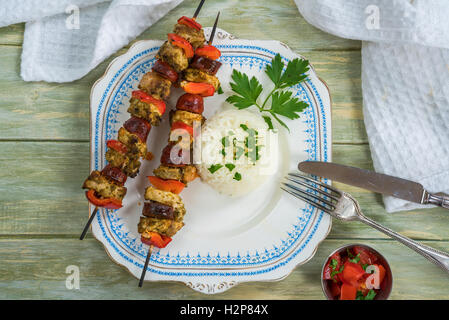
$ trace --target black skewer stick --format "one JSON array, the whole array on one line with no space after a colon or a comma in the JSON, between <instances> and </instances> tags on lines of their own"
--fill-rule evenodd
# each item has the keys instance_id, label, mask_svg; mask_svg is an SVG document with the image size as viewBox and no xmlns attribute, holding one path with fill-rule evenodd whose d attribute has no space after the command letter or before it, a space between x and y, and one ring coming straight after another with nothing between
<instances>
[{"instance_id":1,"label":"black skewer stick","mask_svg":"<svg viewBox=\"0 0 449 320\"><path fill-rule=\"evenodd\" d=\"M83 240L87 232L88 231L91 224L98 210L98 206L97 208L96 206L90 217L84 228L82 233L80 237L80 240Z\"/></svg>"},{"instance_id":2,"label":"black skewer stick","mask_svg":"<svg viewBox=\"0 0 449 320\"><path fill-rule=\"evenodd\" d=\"M153 245L150 245L146 259L142 272L138 287L142 287L144 280L146 272L149 262L152 253L153 247Z\"/></svg>"},{"instance_id":3,"label":"black skewer stick","mask_svg":"<svg viewBox=\"0 0 449 320\"><path fill-rule=\"evenodd\" d=\"M196 10L192 18L195 19L196 19L196 18L198 15L205 1L206 0L201 0L201 1Z\"/></svg>"},{"instance_id":4,"label":"black skewer stick","mask_svg":"<svg viewBox=\"0 0 449 320\"><path fill-rule=\"evenodd\" d=\"M220 12L218 12L213 28L211 32L210 39L209 37L208 45L211 45L213 41L217 26L220 14Z\"/></svg>"}]
</instances>

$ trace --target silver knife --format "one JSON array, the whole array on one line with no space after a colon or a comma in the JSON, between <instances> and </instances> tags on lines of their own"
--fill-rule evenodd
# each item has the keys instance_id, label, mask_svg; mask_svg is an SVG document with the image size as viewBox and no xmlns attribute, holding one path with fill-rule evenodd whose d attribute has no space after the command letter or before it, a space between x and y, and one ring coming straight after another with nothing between
<instances>
[{"instance_id":1,"label":"silver knife","mask_svg":"<svg viewBox=\"0 0 449 320\"><path fill-rule=\"evenodd\" d=\"M421 204L433 204L444 208L449 209L449 196L441 193L435 194L430 193L419 183L367 170L328 162L308 161L299 163L298 167L300 171L314 175L323 177L343 183L386 195Z\"/></svg>"}]
</instances>

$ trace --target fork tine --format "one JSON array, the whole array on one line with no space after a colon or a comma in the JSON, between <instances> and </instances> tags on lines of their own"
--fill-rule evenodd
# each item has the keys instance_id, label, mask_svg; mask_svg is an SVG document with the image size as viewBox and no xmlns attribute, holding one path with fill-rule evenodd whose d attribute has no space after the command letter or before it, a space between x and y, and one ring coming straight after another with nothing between
<instances>
[{"instance_id":1,"label":"fork tine","mask_svg":"<svg viewBox=\"0 0 449 320\"><path fill-rule=\"evenodd\" d=\"M338 201L338 198L337 198L331 194L333 193L322 191L324 190L315 187L308 183L293 179L293 178L287 176L285 179L295 183L311 189L316 191L321 194L332 199L333 200Z\"/></svg>"},{"instance_id":2,"label":"fork tine","mask_svg":"<svg viewBox=\"0 0 449 320\"><path fill-rule=\"evenodd\" d=\"M318 209L330 214L330 211L326 208L315 202L305 197L299 193L286 189L281 186L281 189L294 196L297 198L299 198L307 203L308 203L314 207L318 208Z\"/></svg>"},{"instance_id":3,"label":"fork tine","mask_svg":"<svg viewBox=\"0 0 449 320\"><path fill-rule=\"evenodd\" d=\"M292 172L287 174L298 178L301 178L310 182L315 183L320 186L326 189L328 189L341 196L341 192L337 189L333 188L332 186L325 184L319 181L304 175Z\"/></svg>"},{"instance_id":4,"label":"fork tine","mask_svg":"<svg viewBox=\"0 0 449 320\"><path fill-rule=\"evenodd\" d=\"M335 209L335 205L332 203L328 201L305 190L303 190L291 184L283 182L282 184L302 194L305 194L314 199L318 201L320 201L331 207L332 210Z\"/></svg>"}]
</instances>

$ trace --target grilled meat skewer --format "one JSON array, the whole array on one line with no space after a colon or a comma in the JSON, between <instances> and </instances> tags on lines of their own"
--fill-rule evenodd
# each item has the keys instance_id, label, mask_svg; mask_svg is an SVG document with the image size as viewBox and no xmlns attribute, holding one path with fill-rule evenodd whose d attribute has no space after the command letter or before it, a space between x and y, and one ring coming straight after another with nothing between
<instances>
[{"instance_id":1,"label":"grilled meat skewer","mask_svg":"<svg viewBox=\"0 0 449 320\"><path fill-rule=\"evenodd\" d=\"M159 61L161 61L161 65L169 63L174 68L175 72L180 72L187 67L185 59L180 54L179 50L175 49L171 43L167 42L161 48L158 54ZM157 233L156 233L148 238L152 240L149 244L150 245L139 282L139 287L142 287L154 245L160 247L164 247L171 239ZM201 26L195 20L200 11L205 0L201 0L201 1L194 14L192 19L184 16L178 20L178 24L185 25L200 32L204 36ZM187 54L188 49L193 51L193 47L189 48L187 44L192 45L183 38L179 40L185 40L183 46L179 46L184 49L184 54L189 58L191 54ZM162 208L162 206L151 203L150 208ZM161 73L166 76L172 82L176 81L164 72ZM175 34L177 30L180 33L182 33L180 29L175 27ZM159 66L156 66L155 71L160 72ZM170 211L167 207L163 212ZM169 39L174 39L172 38L169 33ZM146 212L144 206L144 213ZM182 34L178 35L182 37ZM193 42L196 39L192 39ZM155 213L156 209L154 209Z\"/></svg>"},{"instance_id":2,"label":"grilled meat skewer","mask_svg":"<svg viewBox=\"0 0 449 320\"><path fill-rule=\"evenodd\" d=\"M85 181L82 187L87 190L86 195L90 203L96 206L93 215L97 212L98 207L117 209L122 206L122 201L126 193L126 189L123 185L127 177L135 177L138 173L141 165L140 158L147 158L147 152L146 141L152 125L158 126L166 107L164 101L170 94L171 85L178 80L178 73L184 70L188 65L189 45L192 49L197 47L198 43L204 35L200 25L188 17L181 17L175 26L173 34L168 34L171 41L167 41L166 46L160 49L157 55L159 59L148 73L143 76L138 86L139 90L133 92L128 110L132 117L119 129L117 140L111 140L107 142L108 149L106 153L107 166L101 171L93 171ZM92 220L90 218L80 238L83 239ZM194 41L192 45L185 40L182 35ZM188 30L191 23L194 23L194 30Z\"/></svg>"},{"instance_id":3,"label":"grilled meat skewer","mask_svg":"<svg viewBox=\"0 0 449 320\"><path fill-rule=\"evenodd\" d=\"M150 245L154 245L163 248L171 242L172 238L184 225L183 219L185 214L185 208L179 194L188 183L197 177L196 167L192 165L190 157L193 137L193 127L195 122L201 123L205 120L202 114L204 107L203 95L189 93L187 92L178 99L176 110L170 113L171 131L182 129L190 136L188 145L182 144L182 139L169 139L168 145L163 149L160 161L161 165L153 171L154 176L148 177L152 186L146 188L144 205L138 227L142 242ZM182 75L181 83L195 80L204 82L196 84L212 86L213 93L219 86L218 78L196 68L188 68ZM209 58L204 58L207 63L203 69L207 70L212 69L212 74L216 73L221 64ZM208 53L219 51L209 43ZM197 64L202 64L201 59L194 59ZM211 37L212 39L216 28L216 21ZM178 152L173 149L177 148Z\"/></svg>"}]
</instances>

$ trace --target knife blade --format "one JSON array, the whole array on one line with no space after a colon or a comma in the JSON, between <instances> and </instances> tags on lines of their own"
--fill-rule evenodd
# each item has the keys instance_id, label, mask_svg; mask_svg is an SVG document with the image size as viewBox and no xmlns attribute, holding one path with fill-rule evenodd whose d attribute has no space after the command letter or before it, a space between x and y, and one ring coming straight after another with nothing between
<instances>
[{"instance_id":1,"label":"knife blade","mask_svg":"<svg viewBox=\"0 0 449 320\"><path fill-rule=\"evenodd\" d=\"M314 175L323 177L343 183L386 195L421 204L429 203L428 195L430 195L421 184L412 181L383 174L377 173L373 171L326 162L309 161L299 163L298 167L300 171Z\"/></svg>"}]
</instances>

